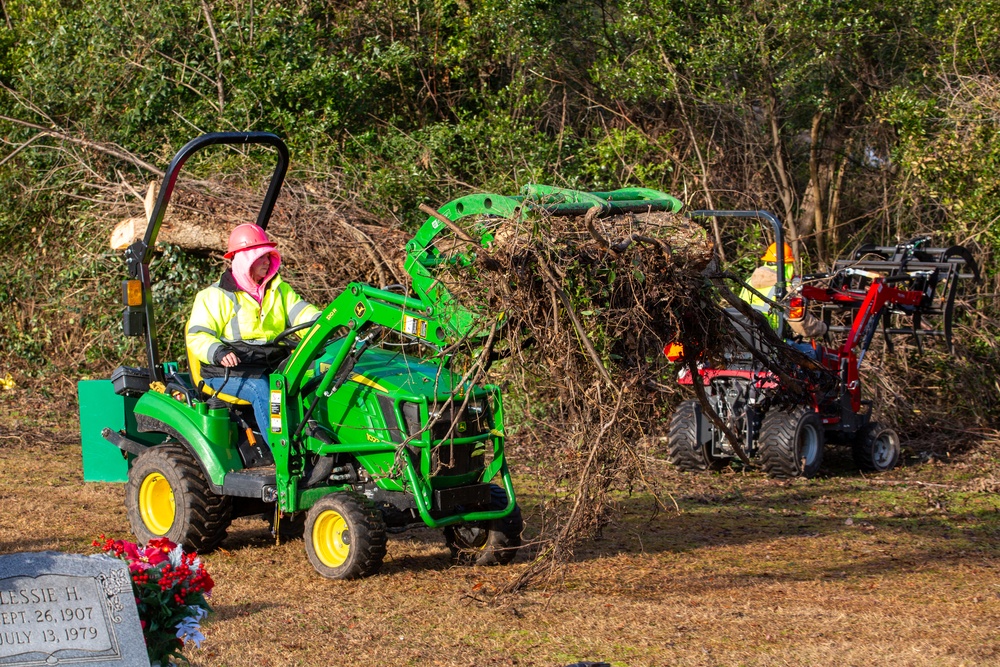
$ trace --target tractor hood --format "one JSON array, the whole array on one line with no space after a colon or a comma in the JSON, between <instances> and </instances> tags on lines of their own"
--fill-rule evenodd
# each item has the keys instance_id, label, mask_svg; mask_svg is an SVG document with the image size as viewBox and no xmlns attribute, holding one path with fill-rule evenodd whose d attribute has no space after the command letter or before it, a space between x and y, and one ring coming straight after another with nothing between
<instances>
[{"instance_id":1,"label":"tractor hood","mask_svg":"<svg viewBox=\"0 0 1000 667\"><path fill-rule=\"evenodd\" d=\"M453 385L460 377L435 363L424 361L417 357L393 351L373 348L366 350L357 361L348 381L366 386L385 394L408 394L414 396L425 396L430 399L451 393ZM321 373L326 371L330 362L340 348L341 341L335 341L327 347L326 352L317 363L317 371Z\"/></svg>"}]
</instances>

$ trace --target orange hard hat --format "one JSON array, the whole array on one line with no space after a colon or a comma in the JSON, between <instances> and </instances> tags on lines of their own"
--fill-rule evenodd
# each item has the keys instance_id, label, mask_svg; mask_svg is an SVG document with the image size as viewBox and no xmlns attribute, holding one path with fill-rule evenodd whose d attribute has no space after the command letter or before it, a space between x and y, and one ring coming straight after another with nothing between
<instances>
[{"instance_id":1,"label":"orange hard hat","mask_svg":"<svg viewBox=\"0 0 1000 667\"><path fill-rule=\"evenodd\" d=\"M236 252L246 249L264 246L276 247L276 243L270 240L263 229L255 224L241 224L234 228L229 237L227 252L223 255L227 259L232 259Z\"/></svg>"},{"instance_id":2,"label":"orange hard hat","mask_svg":"<svg viewBox=\"0 0 1000 667\"><path fill-rule=\"evenodd\" d=\"M776 263L777 259L777 247L776 243L771 243L764 254L761 258L764 262ZM790 246L786 243L784 243L784 262L795 262L794 255Z\"/></svg>"}]
</instances>

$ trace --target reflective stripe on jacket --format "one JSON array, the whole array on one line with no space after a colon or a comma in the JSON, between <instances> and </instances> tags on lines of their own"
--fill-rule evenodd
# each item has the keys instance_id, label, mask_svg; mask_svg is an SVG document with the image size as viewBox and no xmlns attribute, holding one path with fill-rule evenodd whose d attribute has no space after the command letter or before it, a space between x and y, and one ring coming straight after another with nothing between
<instances>
[{"instance_id":1,"label":"reflective stripe on jacket","mask_svg":"<svg viewBox=\"0 0 1000 667\"><path fill-rule=\"evenodd\" d=\"M186 330L186 344L189 355L195 356L201 364L216 365L216 355L227 343L241 341L252 343L267 343L287 328L314 320L321 313L318 309L302 299L276 274L268 284L260 304L245 292L238 288L230 272L226 270L219 282L197 293Z\"/></svg>"}]
</instances>

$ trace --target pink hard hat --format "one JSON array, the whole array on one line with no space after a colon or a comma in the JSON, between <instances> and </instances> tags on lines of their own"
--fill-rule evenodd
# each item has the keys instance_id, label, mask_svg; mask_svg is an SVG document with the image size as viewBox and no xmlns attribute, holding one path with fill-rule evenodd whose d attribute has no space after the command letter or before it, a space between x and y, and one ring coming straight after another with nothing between
<instances>
[{"instance_id":1,"label":"pink hard hat","mask_svg":"<svg viewBox=\"0 0 1000 667\"><path fill-rule=\"evenodd\" d=\"M236 252L247 249L264 246L272 247L276 247L276 243L270 240L263 229L255 224L241 224L234 228L229 237L227 252L223 255L227 259L232 259Z\"/></svg>"}]
</instances>

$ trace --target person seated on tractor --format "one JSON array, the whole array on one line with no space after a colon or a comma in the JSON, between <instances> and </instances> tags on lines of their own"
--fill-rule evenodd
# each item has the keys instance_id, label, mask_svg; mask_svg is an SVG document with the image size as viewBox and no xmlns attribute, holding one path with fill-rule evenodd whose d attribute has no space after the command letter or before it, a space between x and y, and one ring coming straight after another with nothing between
<instances>
[{"instance_id":1,"label":"person seated on tractor","mask_svg":"<svg viewBox=\"0 0 1000 667\"><path fill-rule=\"evenodd\" d=\"M764 316L778 335L784 337L788 335L783 324L787 322L793 335L812 340L824 337L828 329L827 324L809 313L803 308L786 315L785 310L773 307L745 286L741 291L740 298ZM764 264L755 270L747 281L748 285L768 299L774 301L777 282L777 244L772 242L761 259ZM795 276L794 255L790 246L783 243L785 283L790 284ZM813 342L798 342L786 339L786 343L812 358L817 359L819 351Z\"/></svg>"},{"instance_id":2,"label":"person seated on tractor","mask_svg":"<svg viewBox=\"0 0 1000 667\"><path fill-rule=\"evenodd\" d=\"M232 230L224 258L232 261L218 282L197 293L186 330L186 342L193 381L203 379L208 393L233 403L250 403L259 429L267 440L269 420L269 375L287 355L289 348L269 345L284 329L314 321L321 314L317 308L304 300L278 275L281 259L274 242L270 240L262 228L254 224L241 224Z\"/></svg>"}]
</instances>

